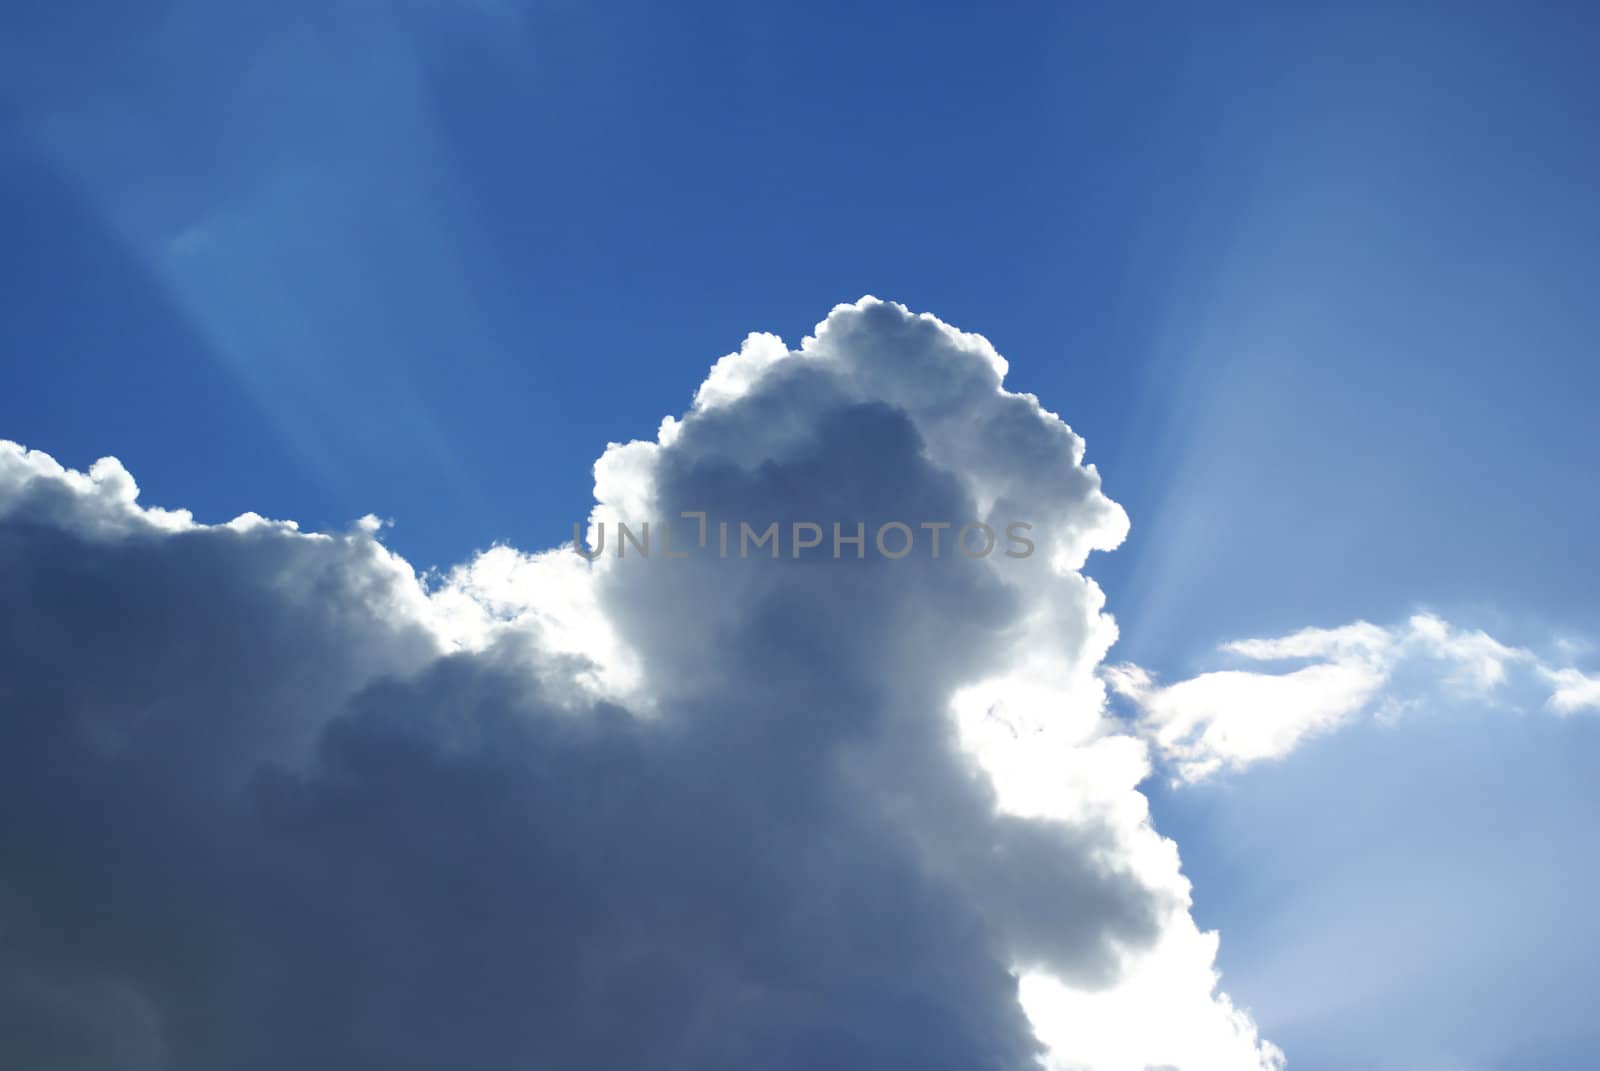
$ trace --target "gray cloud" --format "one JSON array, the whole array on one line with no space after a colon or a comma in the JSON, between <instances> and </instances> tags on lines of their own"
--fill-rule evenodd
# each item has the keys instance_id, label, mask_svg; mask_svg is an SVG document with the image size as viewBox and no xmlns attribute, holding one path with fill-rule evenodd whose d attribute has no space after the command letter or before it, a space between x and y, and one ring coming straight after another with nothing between
<instances>
[{"instance_id":1,"label":"gray cloud","mask_svg":"<svg viewBox=\"0 0 1600 1071\"><path fill-rule=\"evenodd\" d=\"M580 561L570 550L528 556L500 547L428 587L365 526L320 536L254 517L214 527L138 506L133 481L114 460L78 475L7 443L0 451L0 1054L10 1066L162 1068L931 1068L1134 1067L1173 1061L1109 1012L1166 1018L1199 1067L1275 1067L1278 1057L1214 988L1213 943L1193 928L1174 852L1151 830L1135 786L1147 771L1141 745L1116 731L1094 671L1115 633L1080 565L1090 549L1114 547L1127 527L1065 424L999 385L1004 365L982 339L872 300L841 308L793 354L759 336L717 366L692 411L652 442L613 448L596 466L596 519L706 510L723 517L991 518L1029 513L1049 534L1048 552L1023 560ZM960 712L976 704L1064 758L1044 779L983 745ZM1107 1007L1102 1022L1045 1021L1023 991L1030 977ZM1150 1003L1137 979L1181 961L1186 988ZM1006 796L1030 778L1051 788L1026 807Z\"/></svg>"}]
</instances>

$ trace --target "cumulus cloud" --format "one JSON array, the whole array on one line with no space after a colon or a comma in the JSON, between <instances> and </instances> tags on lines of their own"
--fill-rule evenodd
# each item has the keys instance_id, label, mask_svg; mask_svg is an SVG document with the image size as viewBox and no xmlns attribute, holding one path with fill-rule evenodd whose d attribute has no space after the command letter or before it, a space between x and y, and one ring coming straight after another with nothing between
<instances>
[{"instance_id":1,"label":"cumulus cloud","mask_svg":"<svg viewBox=\"0 0 1600 1071\"><path fill-rule=\"evenodd\" d=\"M1216 937L1195 928L1175 846L1153 830L1138 784L1151 772L1147 745L1109 715L1099 667L1116 634L1099 588L1079 571L1091 551L1115 548L1128 528L1073 431L1031 397L1003 390L1005 363L984 339L871 298L838 308L794 351L764 334L716 364L688 411L651 441L612 446L597 463L590 538L617 522L680 521L685 558L497 547L438 577L419 578L369 520L328 535L249 515L220 526L139 505L134 479L113 459L77 474L14 444L0 443L0 1059L27 1068L726 1068L1268 1069L1283 1059L1217 986ZM684 515L749 524L1032 523L1039 552L1025 557L944 553L722 557Z\"/></svg>"},{"instance_id":2,"label":"cumulus cloud","mask_svg":"<svg viewBox=\"0 0 1600 1071\"><path fill-rule=\"evenodd\" d=\"M1571 667L1554 668L1528 648L1508 646L1482 631L1459 628L1433 614L1421 613L1396 626L1380 627L1363 621L1333 629L1309 628L1284 637L1235 641L1224 645L1221 652L1247 664L1280 663L1280 668L1234 668L1211 671L1164 686L1142 668L1131 664L1109 665L1102 674L1109 685L1134 705L1139 732L1149 739L1180 781L1196 782L1224 769L1241 769L1255 762L1283 757L1305 740L1366 715L1389 721L1416 708L1445 701L1478 701L1517 706L1533 701L1561 714L1600 706L1600 682Z\"/></svg>"}]
</instances>

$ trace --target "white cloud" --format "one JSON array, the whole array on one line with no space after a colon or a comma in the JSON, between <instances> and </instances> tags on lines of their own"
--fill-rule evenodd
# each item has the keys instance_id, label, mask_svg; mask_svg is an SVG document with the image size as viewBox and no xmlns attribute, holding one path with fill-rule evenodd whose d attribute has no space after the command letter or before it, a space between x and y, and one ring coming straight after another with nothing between
<instances>
[{"instance_id":1,"label":"white cloud","mask_svg":"<svg viewBox=\"0 0 1600 1071\"><path fill-rule=\"evenodd\" d=\"M1551 668L1530 650L1501 643L1483 631L1457 628L1435 615L1423 613L1388 629L1362 621L1334 629L1309 628L1283 637L1234 641L1222 646L1222 652L1252 662L1309 663L1277 669L1223 669L1162 686L1140 667L1127 664L1108 667L1102 672L1108 684L1136 707L1138 730L1149 739L1180 781L1197 782L1223 769L1239 769L1259 761L1281 758L1306 739L1367 714L1387 721L1427 703L1454 700L1491 701L1519 701L1541 679L1557 686L1544 703L1561 714L1600 704L1600 683L1571 668ZM1513 668L1525 671L1510 689Z\"/></svg>"},{"instance_id":2,"label":"white cloud","mask_svg":"<svg viewBox=\"0 0 1600 1071\"><path fill-rule=\"evenodd\" d=\"M1556 712L1566 714L1589 709L1600 709L1600 677L1589 676L1571 667L1555 669L1540 667L1545 678L1556 687L1547 700L1547 705Z\"/></svg>"},{"instance_id":3,"label":"white cloud","mask_svg":"<svg viewBox=\"0 0 1600 1071\"><path fill-rule=\"evenodd\" d=\"M760 334L717 365L682 419L664 421L658 440L612 446L596 465L594 524L674 518L687 509L734 520L1030 521L1041 551L1031 557L793 560L599 558L497 547L437 578L419 579L366 518L342 535L311 534L251 515L218 527L138 506L136 485L115 460L79 475L9 443L0 448L0 698L0 813L29 817L0 853L0 929L15 948L0 996L0 1018L49 1014L7 1062L80 1065L194 1067L585 1066L599 1068L1030 1068L1260 1070L1282 1059L1216 985L1216 937L1195 927L1175 845L1153 830L1139 784L1151 771L1147 746L1109 715L1098 668L1117 634L1098 586L1077 571L1091 550L1115 548L1128 528L1067 424L1001 384L1006 365L983 338L869 298L834 311L795 352ZM1468 642L1474 667L1495 652Z\"/></svg>"}]
</instances>

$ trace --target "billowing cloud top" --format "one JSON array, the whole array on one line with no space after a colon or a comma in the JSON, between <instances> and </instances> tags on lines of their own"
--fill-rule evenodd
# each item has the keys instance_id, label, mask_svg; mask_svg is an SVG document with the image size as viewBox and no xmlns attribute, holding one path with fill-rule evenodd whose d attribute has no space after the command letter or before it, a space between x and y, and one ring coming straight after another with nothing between
<instances>
[{"instance_id":1,"label":"billowing cloud top","mask_svg":"<svg viewBox=\"0 0 1600 1071\"><path fill-rule=\"evenodd\" d=\"M331 536L249 516L216 527L138 505L134 479L112 458L81 474L0 442L0 935L0 1062L25 1068L415 1068L775 1069L1273 1069L1282 1057L1216 988L1214 936L1195 929L1175 848L1152 829L1138 783L1150 772L1145 743L1109 716L1098 668L1116 634L1098 588L1079 572L1090 551L1114 549L1128 530L1074 433L1032 398L1003 390L1005 363L982 338L870 298L837 308L796 351L762 334L716 364L683 418L666 420L657 441L614 446L597 462L590 563L570 547L529 554L498 546L429 583L380 543L371 520ZM954 544L961 525L1024 522L1037 553L968 555ZM779 526L782 553L717 554L720 523ZM656 527L651 555L617 553L617 523ZM913 536L910 554L879 554L873 534L897 522ZM818 553L794 554L796 524L822 529ZM834 522L867 541L831 554ZM664 520L687 553L667 558L659 541Z\"/></svg>"}]
</instances>

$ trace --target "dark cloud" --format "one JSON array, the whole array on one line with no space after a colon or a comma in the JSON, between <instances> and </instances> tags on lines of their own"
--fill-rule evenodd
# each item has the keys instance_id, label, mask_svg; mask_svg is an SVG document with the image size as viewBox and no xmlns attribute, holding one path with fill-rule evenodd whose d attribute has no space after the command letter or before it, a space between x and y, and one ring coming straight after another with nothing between
<instances>
[{"instance_id":1,"label":"dark cloud","mask_svg":"<svg viewBox=\"0 0 1600 1071\"><path fill-rule=\"evenodd\" d=\"M1018 972L1036 969L1091 994L1117 985L1128 957L1155 947L1187 892L1134 866L1129 837L1154 834L1091 808L1070 819L1009 812L949 713L953 694L1039 647L1041 613L1076 621L1049 639L1062 666L1093 668L1096 604L1077 574L1061 573L1058 603L1040 608L1049 567L960 557L631 560L572 570L573 557L516 560L553 586L576 578L633 663L638 686L616 694L581 682L608 652L497 606L476 642L461 642L443 609L465 589L460 574L432 598L368 530L317 537L258 520L210 528L139 510L130 479L112 462L83 477L6 446L0 456L0 1061L26 1068L682 1068L1028 1069L1043 1052L1019 998ZM635 444L602 460L596 485L602 514L628 503L667 517L691 508L734 520L994 518L1016 489L986 476L997 453L1020 449L1072 475L1039 504L1041 516L1070 519L1076 544L1115 543L1120 514L1079 466L1081 447L1068 431L992 433L1013 405L982 355L951 348L948 329L867 305L834 341L874 369L789 357L690 415L658 444ZM531 606L560 601L554 586L533 591Z\"/></svg>"}]
</instances>

